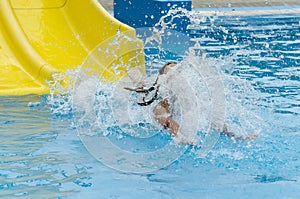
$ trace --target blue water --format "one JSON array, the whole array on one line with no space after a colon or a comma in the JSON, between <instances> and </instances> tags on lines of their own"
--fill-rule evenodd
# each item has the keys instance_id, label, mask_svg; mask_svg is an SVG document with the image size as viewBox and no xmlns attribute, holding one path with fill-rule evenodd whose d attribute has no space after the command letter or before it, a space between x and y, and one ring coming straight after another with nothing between
<instances>
[{"instance_id":1,"label":"blue water","mask_svg":"<svg viewBox=\"0 0 300 199\"><path fill-rule=\"evenodd\" d=\"M217 59L221 64L219 69L223 71L227 98L229 120L238 117L255 125L255 129L260 130L258 139L254 142L234 142L223 134L206 158L197 158L197 149L189 148L187 152L170 166L151 173L137 175L119 172L105 166L90 155L78 137L73 114L63 100L59 102L63 109L58 109L49 102L48 96L0 97L0 197L7 198L143 198L283 198L299 198L300 184L300 15L275 15L271 16L239 17L215 17L204 20L200 26L195 26L190 33L200 45L199 50L211 58Z\"/></svg>"}]
</instances>

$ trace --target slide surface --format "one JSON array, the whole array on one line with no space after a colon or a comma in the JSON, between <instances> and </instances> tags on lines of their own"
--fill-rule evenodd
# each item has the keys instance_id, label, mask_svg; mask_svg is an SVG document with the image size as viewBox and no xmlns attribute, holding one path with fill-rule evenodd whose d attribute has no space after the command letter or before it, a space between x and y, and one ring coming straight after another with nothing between
<instances>
[{"instance_id":1,"label":"slide surface","mask_svg":"<svg viewBox=\"0 0 300 199\"><path fill-rule=\"evenodd\" d=\"M0 95L49 94L49 87L47 82L51 80L54 73L60 73L70 69L75 69L79 66L87 69L93 74L97 74L101 78L109 81L113 81L124 75L127 68L140 66L142 71L144 66L143 42L136 38L136 34L134 29L116 20L95 0L0 0Z\"/></svg>"}]
</instances>

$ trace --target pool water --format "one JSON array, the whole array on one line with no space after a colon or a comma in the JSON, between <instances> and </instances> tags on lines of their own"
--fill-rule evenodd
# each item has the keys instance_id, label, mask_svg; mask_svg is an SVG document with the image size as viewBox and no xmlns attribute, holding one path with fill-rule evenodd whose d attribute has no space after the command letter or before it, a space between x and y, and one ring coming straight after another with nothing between
<instances>
[{"instance_id":1,"label":"pool water","mask_svg":"<svg viewBox=\"0 0 300 199\"><path fill-rule=\"evenodd\" d=\"M146 174L137 174L123 173L107 167L93 157L84 146L77 133L73 114L67 99L60 97L53 102L49 96L40 96L30 95L22 97L5 96L0 98L0 196L6 198L163 198L298 198L300 189L300 15L273 15L269 16L235 17L214 17L204 18L198 26L189 27L193 43L198 43L198 49L202 54L221 63L218 67L222 72L227 104L227 123L234 125L231 121L237 120L249 129L259 133L258 139L254 142L233 141L228 137L222 135L209 154L204 158L197 157L197 148L190 147L180 158L169 166ZM239 130L243 130L242 126L234 126ZM170 139L166 136L159 139Z\"/></svg>"}]
</instances>

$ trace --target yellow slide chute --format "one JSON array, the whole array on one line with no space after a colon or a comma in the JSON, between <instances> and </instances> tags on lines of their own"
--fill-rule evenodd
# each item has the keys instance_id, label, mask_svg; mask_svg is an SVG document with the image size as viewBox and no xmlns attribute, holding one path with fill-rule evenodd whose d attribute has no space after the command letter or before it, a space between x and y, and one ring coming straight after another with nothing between
<instances>
[{"instance_id":1,"label":"yellow slide chute","mask_svg":"<svg viewBox=\"0 0 300 199\"><path fill-rule=\"evenodd\" d=\"M142 70L144 66L143 44L142 41L138 40L134 29L116 20L95 0L0 0L0 95L46 94L50 91L46 80L51 80L53 73L58 73L81 66L109 81L113 81L125 74L125 68L140 66ZM121 37L120 34L125 36Z\"/></svg>"}]
</instances>

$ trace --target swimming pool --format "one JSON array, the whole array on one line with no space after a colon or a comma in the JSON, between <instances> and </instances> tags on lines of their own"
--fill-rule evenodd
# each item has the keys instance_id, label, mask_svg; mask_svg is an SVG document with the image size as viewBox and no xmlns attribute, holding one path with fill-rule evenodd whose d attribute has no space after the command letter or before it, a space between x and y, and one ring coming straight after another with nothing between
<instances>
[{"instance_id":1,"label":"swimming pool","mask_svg":"<svg viewBox=\"0 0 300 199\"><path fill-rule=\"evenodd\" d=\"M1 113L0 118L1 153L0 160L0 195L7 198L173 198L298 198L300 187L300 144L300 31L300 14L283 15L230 17L217 17L201 18L201 26L191 27L192 43L198 43L198 50L221 64L217 66L222 72L227 105L227 118L244 123L251 130L257 129L260 134L256 142L234 142L229 138L222 135L206 158L198 158L196 149L190 148L176 161L169 166L146 174L132 174L120 172L105 166L88 153L77 133L72 111L67 99L59 97L53 101L45 96L1 97L0 104ZM169 140L169 136L161 136L162 142ZM170 59L169 53L164 59Z\"/></svg>"}]
</instances>

